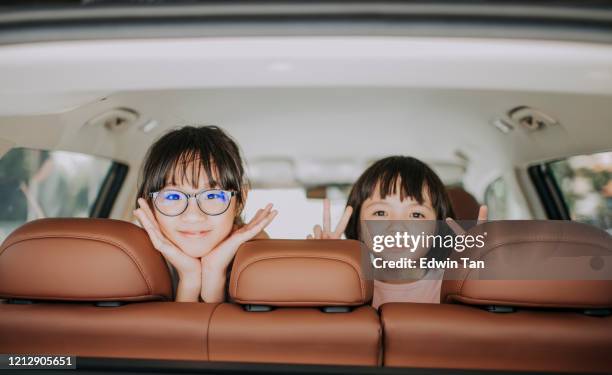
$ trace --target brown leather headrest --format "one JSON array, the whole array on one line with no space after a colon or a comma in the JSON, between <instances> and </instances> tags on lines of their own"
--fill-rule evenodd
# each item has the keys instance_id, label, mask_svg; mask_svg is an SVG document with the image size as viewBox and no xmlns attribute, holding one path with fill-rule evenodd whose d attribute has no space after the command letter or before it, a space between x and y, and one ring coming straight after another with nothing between
<instances>
[{"instance_id":1,"label":"brown leather headrest","mask_svg":"<svg viewBox=\"0 0 612 375\"><path fill-rule=\"evenodd\" d=\"M22 226L13 232L0 247L0 298L82 301L124 301L167 300L172 298L171 282L166 264L162 257L152 246L145 231L129 222L106 219L61 218L36 220Z\"/></svg>"},{"instance_id":2,"label":"brown leather headrest","mask_svg":"<svg viewBox=\"0 0 612 375\"><path fill-rule=\"evenodd\" d=\"M612 236L594 226L568 221L493 221L479 225L467 233L475 235L487 233L484 247L470 249L458 254L454 252L453 257L468 257L472 260L484 260L486 269L480 270L470 269L447 270L442 286L441 302L481 305L519 306L549 308L612 308L612 280L610 259L612 255Z\"/></svg>"},{"instance_id":3,"label":"brown leather headrest","mask_svg":"<svg viewBox=\"0 0 612 375\"><path fill-rule=\"evenodd\" d=\"M256 304L276 306L350 306L366 304L372 299L372 281L367 278L362 269L360 242L352 240L256 240L245 243L238 251L232 269L229 292L235 302L243 304Z\"/></svg>"},{"instance_id":4,"label":"brown leather headrest","mask_svg":"<svg viewBox=\"0 0 612 375\"><path fill-rule=\"evenodd\" d=\"M447 192L455 215L456 220L477 220L480 206L477 200L469 193L463 189L458 187L447 188Z\"/></svg>"}]
</instances>

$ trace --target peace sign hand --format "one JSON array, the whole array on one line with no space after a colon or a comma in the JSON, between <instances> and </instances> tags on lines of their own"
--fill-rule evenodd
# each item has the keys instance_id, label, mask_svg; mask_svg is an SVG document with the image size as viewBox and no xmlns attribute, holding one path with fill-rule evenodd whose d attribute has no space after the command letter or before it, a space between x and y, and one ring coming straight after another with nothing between
<instances>
[{"instance_id":1,"label":"peace sign hand","mask_svg":"<svg viewBox=\"0 0 612 375\"><path fill-rule=\"evenodd\" d=\"M306 239L340 239L345 230L348 223L353 212L353 208L351 206L347 206L334 231L331 230L331 224L330 203L329 199L324 199L323 204L323 228L319 225L315 225L313 229L313 234L308 235Z\"/></svg>"},{"instance_id":2,"label":"peace sign hand","mask_svg":"<svg viewBox=\"0 0 612 375\"><path fill-rule=\"evenodd\" d=\"M466 233L466 230L453 219L451 218L447 218L446 221L451 230L457 235L461 235ZM488 207L485 205L481 205L479 209L477 224L478 225L482 224L488 220Z\"/></svg>"}]
</instances>

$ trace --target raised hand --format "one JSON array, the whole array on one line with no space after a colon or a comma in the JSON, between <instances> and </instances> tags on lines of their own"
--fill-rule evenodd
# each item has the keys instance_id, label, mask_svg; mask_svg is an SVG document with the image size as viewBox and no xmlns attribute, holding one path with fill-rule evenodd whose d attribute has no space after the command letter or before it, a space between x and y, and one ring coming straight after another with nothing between
<instances>
[{"instance_id":1,"label":"raised hand","mask_svg":"<svg viewBox=\"0 0 612 375\"><path fill-rule=\"evenodd\" d=\"M138 201L139 208L133 212L148 235L153 245L172 266L178 271L180 279L176 301L196 301L201 289L201 265L199 259L189 256L173 243L163 234L155 217L148 204L144 199L140 198Z\"/></svg>"},{"instance_id":2,"label":"raised hand","mask_svg":"<svg viewBox=\"0 0 612 375\"><path fill-rule=\"evenodd\" d=\"M35 196L32 193L27 185L23 182L21 182L19 187L25 196L28 202L31 206L39 219L41 218L45 218L46 216L43 210Z\"/></svg>"},{"instance_id":3,"label":"raised hand","mask_svg":"<svg viewBox=\"0 0 612 375\"><path fill-rule=\"evenodd\" d=\"M351 206L346 207L342 216L334 230L331 230L331 224L330 203L329 199L324 199L323 204L323 228L319 225L315 225L313 229L313 234L308 235L306 239L340 239L345 230L353 211Z\"/></svg>"},{"instance_id":4,"label":"raised hand","mask_svg":"<svg viewBox=\"0 0 612 375\"><path fill-rule=\"evenodd\" d=\"M452 218L447 218L446 221L450 228L457 235L463 234L467 231ZM485 205L481 205L479 209L477 224L478 225L482 224L488 220L488 207Z\"/></svg>"},{"instance_id":5,"label":"raised hand","mask_svg":"<svg viewBox=\"0 0 612 375\"><path fill-rule=\"evenodd\" d=\"M201 259L202 277L202 286L201 297L206 302L219 302L224 300L224 294L227 268L234 257L239 247L245 242L254 238L261 232L271 223L278 213L278 211L272 209L273 205L269 204L263 209L259 209L251 220L243 226L232 232L228 238L222 242Z\"/></svg>"}]
</instances>

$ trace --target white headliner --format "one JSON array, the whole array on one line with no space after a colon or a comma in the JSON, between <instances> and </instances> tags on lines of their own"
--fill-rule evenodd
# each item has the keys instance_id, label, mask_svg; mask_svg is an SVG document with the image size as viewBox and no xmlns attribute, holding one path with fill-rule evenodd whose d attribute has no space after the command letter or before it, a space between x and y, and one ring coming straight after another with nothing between
<instances>
[{"instance_id":1,"label":"white headliner","mask_svg":"<svg viewBox=\"0 0 612 375\"><path fill-rule=\"evenodd\" d=\"M135 183L135 172L148 145L165 129L187 123L216 123L230 132L241 144L249 162L263 158L290 159L302 164L312 160L369 160L389 154L409 154L428 160L465 166L457 151L470 158L464 184L479 195L493 177L534 161L610 149L612 110L612 47L605 45L542 41L376 37L315 38L294 37L288 38L221 38L213 39L89 41L0 46L0 138L15 145L86 152L128 162L132 168L128 182ZM505 136L489 124L519 104L539 108L558 118L562 126L531 134L519 129ZM113 134L102 128L83 127L90 118L116 107L129 107L142 114L138 124L122 133ZM138 127L150 119L161 125L148 135L140 131Z\"/></svg>"},{"instance_id":2,"label":"white headliner","mask_svg":"<svg viewBox=\"0 0 612 375\"><path fill-rule=\"evenodd\" d=\"M277 38L229 38L60 42L4 46L0 48L0 115L34 114L67 110L113 91L229 87L341 87L345 86L414 87L536 91L606 94L612 93L612 48L606 45L545 41L379 37L301 37Z\"/></svg>"}]
</instances>

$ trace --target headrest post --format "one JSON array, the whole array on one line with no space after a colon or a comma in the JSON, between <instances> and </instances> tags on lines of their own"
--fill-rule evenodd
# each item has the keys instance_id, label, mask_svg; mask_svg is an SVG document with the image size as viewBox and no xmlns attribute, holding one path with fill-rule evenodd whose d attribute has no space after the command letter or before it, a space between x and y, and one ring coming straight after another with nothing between
<instances>
[{"instance_id":1,"label":"headrest post","mask_svg":"<svg viewBox=\"0 0 612 375\"><path fill-rule=\"evenodd\" d=\"M586 309L582 311L584 315L596 317L606 317L612 315L612 310L608 309Z\"/></svg>"},{"instance_id":2,"label":"headrest post","mask_svg":"<svg viewBox=\"0 0 612 375\"><path fill-rule=\"evenodd\" d=\"M265 305L245 304L247 305L243 305L244 310L248 312L267 312L272 311L272 307L267 305L266 305Z\"/></svg>"},{"instance_id":3,"label":"headrest post","mask_svg":"<svg viewBox=\"0 0 612 375\"><path fill-rule=\"evenodd\" d=\"M516 309L512 307L506 306L499 306L491 305L493 306L488 306L487 305L486 310L493 313L512 313L516 311Z\"/></svg>"},{"instance_id":4,"label":"headrest post","mask_svg":"<svg viewBox=\"0 0 612 375\"><path fill-rule=\"evenodd\" d=\"M29 305L34 304L34 301L26 299L9 299L8 301L9 304L22 305Z\"/></svg>"},{"instance_id":5,"label":"headrest post","mask_svg":"<svg viewBox=\"0 0 612 375\"><path fill-rule=\"evenodd\" d=\"M125 304L119 301L100 301L93 304L97 307L119 307Z\"/></svg>"},{"instance_id":6,"label":"headrest post","mask_svg":"<svg viewBox=\"0 0 612 375\"><path fill-rule=\"evenodd\" d=\"M326 306L321 308L321 311L325 313L346 313L351 312L352 309L348 306Z\"/></svg>"}]
</instances>

